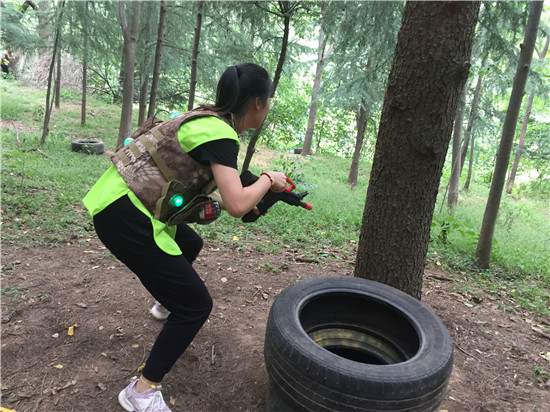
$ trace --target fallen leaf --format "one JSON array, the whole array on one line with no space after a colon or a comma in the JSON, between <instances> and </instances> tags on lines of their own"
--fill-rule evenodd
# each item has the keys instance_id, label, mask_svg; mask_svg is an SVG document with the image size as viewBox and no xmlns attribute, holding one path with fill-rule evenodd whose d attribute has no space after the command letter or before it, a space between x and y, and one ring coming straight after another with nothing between
<instances>
[{"instance_id":1,"label":"fallen leaf","mask_svg":"<svg viewBox=\"0 0 550 412\"><path fill-rule=\"evenodd\" d=\"M56 367L54 368L61 369L63 368L63 365L59 364L54 366Z\"/></svg>"},{"instance_id":2,"label":"fallen leaf","mask_svg":"<svg viewBox=\"0 0 550 412\"><path fill-rule=\"evenodd\" d=\"M0 407L0 412L16 412L16 410L12 409L4 408L6 407Z\"/></svg>"},{"instance_id":3,"label":"fallen leaf","mask_svg":"<svg viewBox=\"0 0 550 412\"><path fill-rule=\"evenodd\" d=\"M240 239L236 236L233 236L233 241L237 241Z\"/></svg>"},{"instance_id":4,"label":"fallen leaf","mask_svg":"<svg viewBox=\"0 0 550 412\"><path fill-rule=\"evenodd\" d=\"M105 385L102 383L98 383L97 386L100 390L105 391L107 389Z\"/></svg>"},{"instance_id":5,"label":"fallen leaf","mask_svg":"<svg viewBox=\"0 0 550 412\"><path fill-rule=\"evenodd\" d=\"M169 401L172 406L175 405L176 401L174 397L172 396L170 396L170 400Z\"/></svg>"},{"instance_id":6,"label":"fallen leaf","mask_svg":"<svg viewBox=\"0 0 550 412\"><path fill-rule=\"evenodd\" d=\"M77 324L73 324L75 325L69 327L68 330L68 336L73 336L74 334L74 329L79 326Z\"/></svg>"},{"instance_id":7,"label":"fallen leaf","mask_svg":"<svg viewBox=\"0 0 550 412\"><path fill-rule=\"evenodd\" d=\"M548 361L550 361L550 352L544 352L540 353L540 356Z\"/></svg>"},{"instance_id":8,"label":"fallen leaf","mask_svg":"<svg viewBox=\"0 0 550 412\"><path fill-rule=\"evenodd\" d=\"M139 347L139 344L132 344L131 347L134 348L134 349Z\"/></svg>"},{"instance_id":9,"label":"fallen leaf","mask_svg":"<svg viewBox=\"0 0 550 412\"><path fill-rule=\"evenodd\" d=\"M59 333L56 333L51 336L54 338L58 338L59 337Z\"/></svg>"},{"instance_id":10,"label":"fallen leaf","mask_svg":"<svg viewBox=\"0 0 550 412\"><path fill-rule=\"evenodd\" d=\"M225 277L221 278L221 282L224 283L228 282L227 281L227 279L228 278Z\"/></svg>"},{"instance_id":11,"label":"fallen leaf","mask_svg":"<svg viewBox=\"0 0 550 412\"><path fill-rule=\"evenodd\" d=\"M144 364L140 365L137 369L137 372L140 372L144 369L145 365L146 364Z\"/></svg>"}]
</instances>

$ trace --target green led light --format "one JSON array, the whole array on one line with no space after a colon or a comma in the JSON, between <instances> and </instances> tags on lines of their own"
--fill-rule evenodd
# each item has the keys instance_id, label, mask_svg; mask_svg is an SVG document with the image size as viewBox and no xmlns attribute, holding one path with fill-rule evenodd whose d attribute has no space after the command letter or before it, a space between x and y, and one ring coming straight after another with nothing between
<instances>
[{"instance_id":1,"label":"green led light","mask_svg":"<svg viewBox=\"0 0 550 412\"><path fill-rule=\"evenodd\" d=\"M176 194L172 196L169 201L169 204L174 207L180 207L183 203L183 198L181 194Z\"/></svg>"}]
</instances>

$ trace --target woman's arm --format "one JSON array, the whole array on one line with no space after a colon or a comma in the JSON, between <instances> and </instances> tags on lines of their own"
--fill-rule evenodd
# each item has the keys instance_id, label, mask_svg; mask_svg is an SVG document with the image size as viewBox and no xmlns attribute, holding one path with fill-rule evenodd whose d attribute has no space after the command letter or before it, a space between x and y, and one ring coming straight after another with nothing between
<instances>
[{"instance_id":1,"label":"woman's arm","mask_svg":"<svg viewBox=\"0 0 550 412\"><path fill-rule=\"evenodd\" d=\"M273 185L268 176L263 175L253 184L243 188L238 171L234 168L211 162L212 171L224 203L225 208L231 216L238 218L243 216L255 207L269 189L276 192L282 192L286 186L286 175L281 172L267 172L273 180Z\"/></svg>"}]
</instances>

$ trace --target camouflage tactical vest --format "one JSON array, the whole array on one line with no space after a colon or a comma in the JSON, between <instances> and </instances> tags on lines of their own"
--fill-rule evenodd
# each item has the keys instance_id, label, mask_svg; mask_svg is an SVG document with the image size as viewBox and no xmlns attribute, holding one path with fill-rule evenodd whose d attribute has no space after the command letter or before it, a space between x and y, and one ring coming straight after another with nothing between
<instances>
[{"instance_id":1,"label":"camouflage tactical vest","mask_svg":"<svg viewBox=\"0 0 550 412\"><path fill-rule=\"evenodd\" d=\"M214 116L224 120L215 112L202 110L188 112L169 120L163 122L158 119L149 119L131 135L132 140L124 147L118 150L111 158L118 171L134 194L141 200L146 209L150 211L154 218L169 224L176 224L183 220L173 218L177 215L181 215L186 208L197 203L197 197L211 193L215 188L215 183L210 166L202 165L190 157L181 146L178 139L178 130L184 122L204 116Z\"/></svg>"}]
</instances>

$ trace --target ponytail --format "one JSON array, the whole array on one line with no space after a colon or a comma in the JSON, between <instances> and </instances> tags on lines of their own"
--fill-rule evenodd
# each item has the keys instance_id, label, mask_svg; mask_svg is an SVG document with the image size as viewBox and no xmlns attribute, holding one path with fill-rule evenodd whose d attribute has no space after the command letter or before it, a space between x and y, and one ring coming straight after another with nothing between
<instances>
[{"instance_id":1,"label":"ponytail","mask_svg":"<svg viewBox=\"0 0 550 412\"><path fill-rule=\"evenodd\" d=\"M253 63L245 63L235 66L231 66L226 69L220 78L217 88L215 105L202 106L216 112L225 117L231 122L235 118L240 119L244 114L250 101L257 97L265 102L269 99L271 91L272 83L266 70L260 66Z\"/></svg>"}]
</instances>

